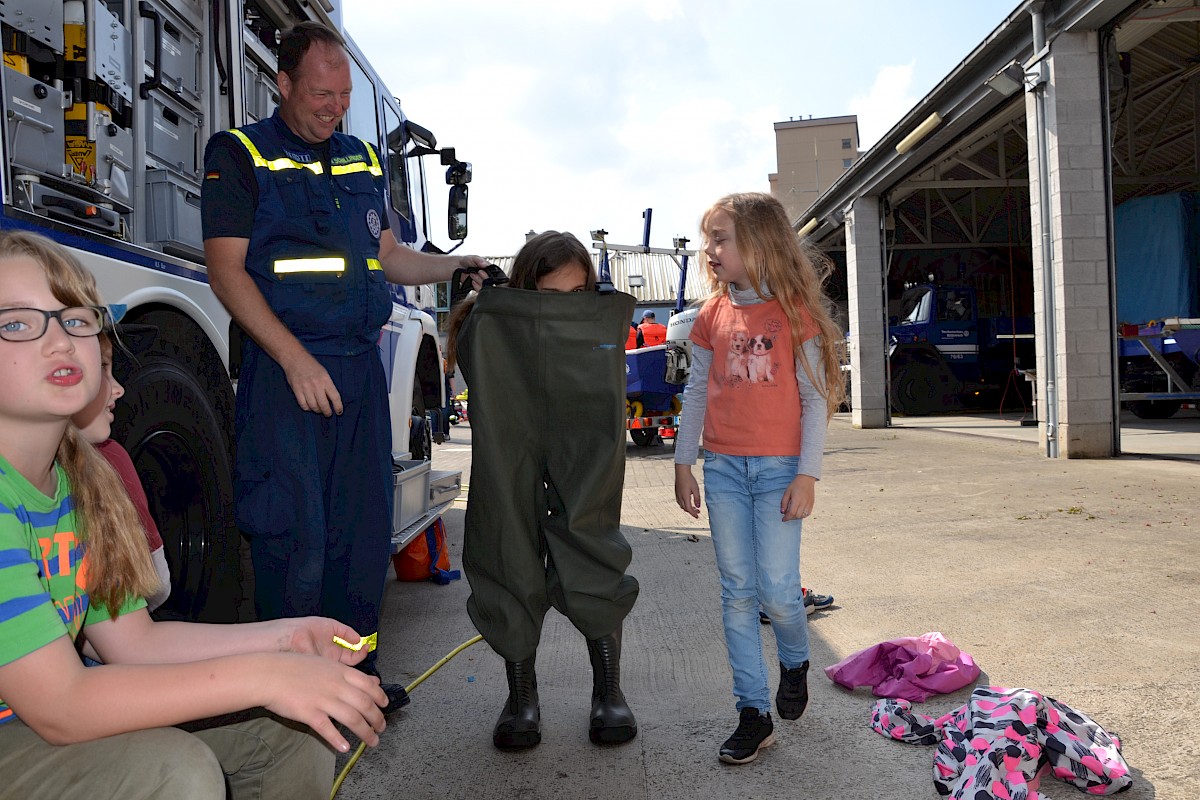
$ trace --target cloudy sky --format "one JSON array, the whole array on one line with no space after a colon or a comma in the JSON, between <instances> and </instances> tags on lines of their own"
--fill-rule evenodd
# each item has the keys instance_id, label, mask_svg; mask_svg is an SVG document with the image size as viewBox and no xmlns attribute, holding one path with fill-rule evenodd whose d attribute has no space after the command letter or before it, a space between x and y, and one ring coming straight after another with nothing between
<instances>
[{"instance_id":1,"label":"cloudy sky","mask_svg":"<svg viewBox=\"0 0 1200 800\"><path fill-rule=\"evenodd\" d=\"M673 236L684 235L696 243L698 217L711 202L729 191L768 190L767 174L776 171L773 123L790 119L857 114L863 150L879 139L1020 4L1015 0L729 0L462 0L420 3L407 0L346 0L343 23L410 116L475 167L470 190L470 234L461 251L496 256L515 253L528 230L567 229L588 243L590 229L606 228L611 243L640 244L643 209L652 208L651 246L669 247ZM435 174L434 231L443 231L444 188Z\"/></svg>"}]
</instances>

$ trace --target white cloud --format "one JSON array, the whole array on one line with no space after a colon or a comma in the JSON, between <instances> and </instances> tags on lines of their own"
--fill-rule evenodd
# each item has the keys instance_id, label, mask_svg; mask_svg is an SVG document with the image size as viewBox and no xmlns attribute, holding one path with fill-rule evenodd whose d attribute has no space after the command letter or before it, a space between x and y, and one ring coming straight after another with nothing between
<instances>
[{"instance_id":1,"label":"white cloud","mask_svg":"<svg viewBox=\"0 0 1200 800\"><path fill-rule=\"evenodd\" d=\"M866 94L856 95L849 102L850 113L858 115L860 149L865 151L897 123L916 103L920 98L915 96L912 88L914 71L916 64L915 59L903 65L889 65L879 68L872 85Z\"/></svg>"},{"instance_id":2,"label":"white cloud","mask_svg":"<svg viewBox=\"0 0 1200 800\"><path fill-rule=\"evenodd\" d=\"M668 246L672 235L687 235L695 242L698 217L711 202L729 191L766 190L775 165L774 123L800 111L820 117L857 113L865 150L917 102L913 84L931 84L988 31L1015 0L972 0L969 13L959 0L918 0L922 13L880 0L845 0L836 8L792 0L612 0L602 3L564 3L559 0L458 0L453 4L406 4L401 14L386 0L346 0L346 27L411 116L473 165L469 237L462 251L498 256L514 253L530 228L567 230L586 240L590 230L604 226L618 244L641 243L643 209L654 208L651 246ZM917 25L926 36L932 19L947 47L916 59L903 43L913 41ZM443 231L445 189L438 174L429 174L433 231ZM975 29L953 33L951 27L972 20Z\"/></svg>"}]
</instances>

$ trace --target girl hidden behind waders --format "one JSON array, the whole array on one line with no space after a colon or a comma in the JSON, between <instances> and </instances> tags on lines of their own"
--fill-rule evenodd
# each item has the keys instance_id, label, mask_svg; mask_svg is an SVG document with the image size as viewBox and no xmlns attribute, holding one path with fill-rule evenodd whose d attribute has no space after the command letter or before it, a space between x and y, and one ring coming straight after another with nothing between
<instances>
[{"instance_id":1,"label":"girl hidden behind waders","mask_svg":"<svg viewBox=\"0 0 1200 800\"><path fill-rule=\"evenodd\" d=\"M509 695L493 731L494 746L503 749L532 747L541 741L535 662L544 614L553 605L586 637L593 677L589 738L596 744L628 742L637 735L636 721L620 689L621 625L637 598L638 583L625 573L632 551L619 529L624 463L624 344L635 300L627 294L598 291L589 251L571 234L547 231L530 239L516 255L508 287L488 287L456 309L450 320L450 363L457 361L470 389L472 437L471 493L466 514L463 566L473 591L466 606L474 624L491 647L505 659Z\"/></svg>"}]
</instances>

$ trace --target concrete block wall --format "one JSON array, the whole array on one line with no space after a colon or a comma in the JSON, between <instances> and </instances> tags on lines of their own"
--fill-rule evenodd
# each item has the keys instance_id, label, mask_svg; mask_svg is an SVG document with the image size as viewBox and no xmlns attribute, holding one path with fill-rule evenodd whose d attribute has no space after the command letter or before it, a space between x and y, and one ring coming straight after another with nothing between
<instances>
[{"instance_id":1,"label":"concrete block wall","mask_svg":"<svg viewBox=\"0 0 1200 800\"><path fill-rule=\"evenodd\" d=\"M858 197L845 217L849 310L852 423L856 428L879 428L887 425L888 388L886 379L885 314L881 273L883 262L880 238L880 205L878 197Z\"/></svg>"},{"instance_id":2,"label":"concrete block wall","mask_svg":"<svg viewBox=\"0 0 1200 800\"><path fill-rule=\"evenodd\" d=\"M1058 445L1059 457L1107 457L1114 454L1115 392L1112 370L1115 335L1112 325L1107 232L1108 202L1104 193L1105 182L1099 44L1096 32L1061 33L1053 42L1047 61L1050 79L1046 87L1046 118L1050 193L1051 239L1057 379ZM1035 319L1038 345L1038 418L1046 435L1046 349L1043 241L1038 163L1036 98L1033 93L1026 94L1033 250Z\"/></svg>"}]
</instances>

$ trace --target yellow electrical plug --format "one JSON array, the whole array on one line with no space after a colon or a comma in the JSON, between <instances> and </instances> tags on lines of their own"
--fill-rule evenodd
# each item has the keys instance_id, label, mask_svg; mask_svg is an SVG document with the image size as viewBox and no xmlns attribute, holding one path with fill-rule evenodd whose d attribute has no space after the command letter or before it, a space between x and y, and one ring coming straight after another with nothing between
<instances>
[{"instance_id":1,"label":"yellow electrical plug","mask_svg":"<svg viewBox=\"0 0 1200 800\"><path fill-rule=\"evenodd\" d=\"M373 633L363 637L357 643L351 643L337 636L333 636L334 643L340 646L353 651L359 651L366 645L369 653L377 648L377 633Z\"/></svg>"}]
</instances>

